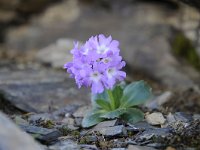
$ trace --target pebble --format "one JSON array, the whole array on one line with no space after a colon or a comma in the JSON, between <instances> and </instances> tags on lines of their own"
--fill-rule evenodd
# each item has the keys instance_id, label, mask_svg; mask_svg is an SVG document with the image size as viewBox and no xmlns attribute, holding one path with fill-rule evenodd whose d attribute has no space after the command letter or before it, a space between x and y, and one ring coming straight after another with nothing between
<instances>
[{"instance_id":1,"label":"pebble","mask_svg":"<svg viewBox=\"0 0 200 150\"><path fill-rule=\"evenodd\" d=\"M147 122L152 125L160 125L164 124L166 120L162 114L163 113L157 112L153 112L155 113L147 114L145 117Z\"/></svg>"},{"instance_id":2,"label":"pebble","mask_svg":"<svg viewBox=\"0 0 200 150\"><path fill-rule=\"evenodd\" d=\"M91 108L90 106L81 106L83 107L79 107L78 110L76 110L73 114L74 117L84 117L86 114Z\"/></svg>"}]
</instances>

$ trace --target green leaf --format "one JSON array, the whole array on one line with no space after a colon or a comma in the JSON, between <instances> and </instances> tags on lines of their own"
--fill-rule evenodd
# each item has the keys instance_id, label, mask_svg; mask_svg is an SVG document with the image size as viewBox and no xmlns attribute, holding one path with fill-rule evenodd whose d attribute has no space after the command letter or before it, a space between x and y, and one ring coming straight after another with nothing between
<instances>
[{"instance_id":1,"label":"green leaf","mask_svg":"<svg viewBox=\"0 0 200 150\"><path fill-rule=\"evenodd\" d=\"M99 94L100 93L96 94L92 94L91 97L92 102L92 106L97 107L98 107L98 104L96 102L97 99L101 99L107 102L109 102L109 98L108 94L106 90L103 91L103 92Z\"/></svg>"},{"instance_id":2,"label":"green leaf","mask_svg":"<svg viewBox=\"0 0 200 150\"><path fill-rule=\"evenodd\" d=\"M116 108L116 104L114 103L116 103L114 98L113 95L112 91L110 90L106 90L108 94L111 107L112 110L115 110Z\"/></svg>"},{"instance_id":3,"label":"green leaf","mask_svg":"<svg viewBox=\"0 0 200 150\"><path fill-rule=\"evenodd\" d=\"M125 108L120 108L112 111L111 111L103 113L100 117L110 119L119 118L119 116L120 116L127 111L126 110Z\"/></svg>"},{"instance_id":4,"label":"green leaf","mask_svg":"<svg viewBox=\"0 0 200 150\"><path fill-rule=\"evenodd\" d=\"M125 87L124 91L123 92L123 96L121 100L121 106L119 107L126 107L124 108L135 106L143 103L147 101L151 96L152 95L150 86L148 85L143 81L137 81L139 82L134 82Z\"/></svg>"},{"instance_id":5,"label":"green leaf","mask_svg":"<svg viewBox=\"0 0 200 150\"><path fill-rule=\"evenodd\" d=\"M121 117L121 119L126 120L124 121L128 121L127 122L132 124L143 120L144 118L144 113L140 110L136 108L128 108L126 112L127 113L124 113Z\"/></svg>"},{"instance_id":6,"label":"green leaf","mask_svg":"<svg viewBox=\"0 0 200 150\"><path fill-rule=\"evenodd\" d=\"M111 109L110 103L102 99L97 99L96 102L100 107L108 111L112 110Z\"/></svg>"},{"instance_id":7,"label":"green leaf","mask_svg":"<svg viewBox=\"0 0 200 150\"><path fill-rule=\"evenodd\" d=\"M115 105L117 109L120 105L120 102L123 94L123 90L121 86L120 87L119 85L115 87L112 92L114 100L115 100Z\"/></svg>"},{"instance_id":8,"label":"green leaf","mask_svg":"<svg viewBox=\"0 0 200 150\"><path fill-rule=\"evenodd\" d=\"M82 127L87 127L85 128L90 127L97 124L102 121L106 119L99 117L103 114L102 113L101 111L94 110L90 112L86 114L87 115L83 118L82 123Z\"/></svg>"}]
</instances>

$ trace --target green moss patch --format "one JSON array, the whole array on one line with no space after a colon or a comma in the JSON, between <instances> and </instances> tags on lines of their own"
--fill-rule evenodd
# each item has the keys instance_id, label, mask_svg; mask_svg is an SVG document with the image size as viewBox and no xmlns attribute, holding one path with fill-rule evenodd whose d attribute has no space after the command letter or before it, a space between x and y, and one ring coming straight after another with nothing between
<instances>
[{"instance_id":1,"label":"green moss patch","mask_svg":"<svg viewBox=\"0 0 200 150\"><path fill-rule=\"evenodd\" d=\"M177 33L172 42L172 50L175 55L179 57L184 59L198 70L200 70L200 59L193 44L189 39L185 37L183 33Z\"/></svg>"}]
</instances>

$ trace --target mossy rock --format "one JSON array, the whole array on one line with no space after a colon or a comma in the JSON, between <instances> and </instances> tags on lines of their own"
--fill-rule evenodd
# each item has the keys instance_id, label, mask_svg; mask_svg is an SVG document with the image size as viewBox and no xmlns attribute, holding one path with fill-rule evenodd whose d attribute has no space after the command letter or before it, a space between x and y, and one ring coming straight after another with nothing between
<instances>
[{"instance_id":1,"label":"mossy rock","mask_svg":"<svg viewBox=\"0 0 200 150\"><path fill-rule=\"evenodd\" d=\"M198 55L194 45L193 46L192 40L191 42L188 38L187 39L183 33L180 33L176 34L172 42L172 50L175 55L179 57L184 59L198 70L200 71L200 59Z\"/></svg>"}]
</instances>

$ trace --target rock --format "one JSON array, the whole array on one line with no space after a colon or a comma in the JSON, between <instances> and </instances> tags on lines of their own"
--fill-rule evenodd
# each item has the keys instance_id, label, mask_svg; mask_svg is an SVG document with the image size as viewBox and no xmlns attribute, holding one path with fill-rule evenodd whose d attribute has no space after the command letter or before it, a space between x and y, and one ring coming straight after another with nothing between
<instances>
[{"instance_id":1,"label":"rock","mask_svg":"<svg viewBox=\"0 0 200 150\"><path fill-rule=\"evenodd\" d=\"M72 131L78 130L80 128L78 127L70 124L66 126L68 127L67 128Z\"/></svg>"},{"instance_id":2,"label":"rock","mask_svg":"<svg viewBox=\"0 0 200 150\"><path fill-rule=\"evenodd\" d=\"M91 110L91 107L89 106L81 106L83 107L79 107L73 114L73 116L78 118L79 117L84 117L85 116L87 112Z\"/></svg>"},{"instance_id":3,"label":"rock","mask_svg":"<svg viewBox=\"0 0 200 150\"><path fill-rule=\"evenodd\" d=\"M92 131L89 132L91 133L95 131L98 132L103 135L109 137L116 136L124 134L126 135L126 130L124 126L123 125L120 125L111 127L97 128L93 128Z\"/></svg>"},{"instance_id":4,"label":"rock","mask_svg":"<svg viewBox=\"0 0 200 150\"><path fill-rule=\"evenodd\" d=\"M117 125L118 120L116 119L114 120L104 121L97 124L94 128L95 129L99 128L112 127L116 125Z\"/></svg>"},{"instance_id":5,"label":"rock","mask_svg":"<svg viewBox=\"0 0 200 150\"><path fill-rule=\"evenodd\" d=\"M99 149L95 146L97 145L89 145L85 144L81 144L79 145L81 149L86 150L97 150Z\"/></svg>"},{"instance_id":6,"label":"rock","mask_svg":"<svg viewBox=\"0 0 200 150\"><path fill-rule=\"evenodd\" d=\"M85 104L89 101L89 92L86 88L82 89L78 89L73 79L69 79L64 72L49 70L42 69L40 70L36 69L36 70L29 69L27 70L25 69L21 71L0 71L0 93L3 95L4 99L9 101L15 106L25 111L30 112L47 112L64 107L65 105L74 104L80 105Z\"/></svg>"},{"instance_id":7,"label":"rock","mask_svg":"<svg viewBox=\"0 0 200 150\"><path fill-rule=\"evenodd\" d=\"M32 50L38 50L47 46L56 41L61 37L66 38L66 37L78 40L85 41L92 35L99 33L104 33L108 35L112 35L114 39L120 40L122 52L121 53L128 65L133 71L138 70L145 73L154 78L162 84L171 88L185 89L196 86L195 81L198 81L200 76L198 72L190 66L184 67L180 61L170 52L172 48L169 40L176 35L176 31L172 29L171 25L180 28L180 11L175 9L172 11L171 7L168 7L164 4L155 5L148 3L136 3L129 5L118 14L119 9L115 9L112 11L105 12L92 6L88 7L82 7L78 5L77 0L70 0L51 7L42 15L35 18L28 24L14 29L10 29L6 37L6 44L9 50L14 50L20 52ZM59 58L51 64L57 66L60 62L60 60L67 60L67 54L63 55L56 54L56 58L59 55ZM143 18L143 10L146 10L147 17ZM69 15L64 15L67 8ZM96 22L96 18L98 18L98 23ZM198 23L198 19L194 24ZM56 52L52 52L49 56ZM44 60L48 59L43 57ZM118 5L123 4L122 2ZM48 61L50 62L51 57Z\"/></svg>"},{"instance_id":8,"label":"rock","mask_svg":"<svg viewBox=\"0 0 200 150\"><path fill-rule=\"evenodd\" d=\"M53 119L52 118L50 113L43 113L39 114L31 114L28 118L29 123L34 124L39 120L45 120L43 121L49 120Z\"/></svg>"},{"instance_id":9,"label":"rock","mask_svg":"<svg viewBox=\"0 0 200 150\"><path fill-rule=\"evenodd\" d=\"M113 148L110 150L128 150L125 148Z\"/></svg>"},{"instance_id":10,"label":"rock","mask_svg":"<svg viewBox=\"0 0 200 150\"><path fill-rule=\"evenodd\" d=\"M44 143L48 144L52 142L57 140L60 135L61 137L61 133L58 130L54 129L48 129L40 127L28 125L19 125L21 129L22 129L28 133L32 134L34 138L35 137L38 141L39 140Z\"/></svg>"},{"instance_id":11,"label":"rock","mask_svg":"<svg viewBox=\"0 0 200 150\"><path fill-rule=\"evenodd\" d=\"M77 145L78 144L71 140L62 140L60 141L59 141L53 145L49 146L49 150L80 150L80 147Z\"/></svg>"},{"instance_id":12,"label":"rock","mask_svg":"<svg viewBox=\"0 0 200 150\"><path fill-rule=\"evenodd\" d=\"M160 139L158 138L163 138L163 139L172 135L173 131L173 129L168 127L169 128L157 128L146 130L140 134L136 136L137 141L147 141L154 137L155 138Z\"/></svg>"},{"instance_id":13,"label":"rock","mask_svg":"<svg viewBox=\"0 0 200 150\"><path fill-rule=\"evenodd\" d=\"M86 143L97 142L99 140L97 136L90 135L92 136L87 136L81 137L80 142L80 144L82 140L84 142L82 143Z\"/></svg>"},{"instance_id":14,"label":"rock","mask_svg":"<svg viewBox=\"0 0 200 150\"><path fill-rule=\"evenodd\" d=\"M30 25L24 25L20 26L16 31L14 27L13 29L9 30L6 38L7 44L7 46L10 51L14 51L23 52L31 50L35 51L45 47L52 43L54 43L57 39L61 37L65 37L69 34L64 30L68 30L68 25L75 21L80 14L80 9L78 4L78 0L65 0L61 2L53 5L52 5L45 10L42 14L37 16L37 17L32 18ZM19 38L17 39L11 37L11 35L17 37ZM68 10L68 12L66 15L66 10ZM41 2L37 5L40 6ZM33 2L35 1L30 0ZM21 42L24 41L24 43ZM42 0L45 1L47 0Z\"/></svg>"},{"instance_id":15,"label":"rock","mask_svg":"<svg viewBox=\"0 0 200 150\"><path fill-rule=\"evenodd\" d=\"M187 122L191 122L193 120L192 115L187 114L183 112L176 112L174 115L175 119L178 121Z\"/></svg>"},{"instance_id":16,"label":"rock","mask_svg":"<svg viewBox=\"0 0 200 150\"><path fill-rule=\"evenodd\" d=\"M15 10L16 12L25 13L31 13L38 12L45 8L45 6L51 2L51 0L41 0L43 1L37 0L28 0L25 2L22 0L13 0L10 2L5 1L7 0L1 0L0 3L0 8L2 9L11 10Z\"/></svg>"},{"instance_id":17,"label":"rock","mask_svg":"<svg viewBox=\"0 0 200 150\"><path fill-rule=\"evenodd\" d=\"M173 114L171 113L170 112L167 116L167 122L170 123L176 122L176 120Z\"/></svg>"},{"instance_id":18,"label":"rock","mask_svg":"<svg viewBox=\"0 0 200 150\"><path fill-rule=\"evenodd\" d=\"M200 9L200 2L197 0L189 0L191 1L183 0L178 0L181 2L185 3L198 9L199 11Z\"/></svg>"},{"instance_id":19,"label":"rock","mask_svg":"<svg viewBox=\"0 0 200 150\"><path fill-rule=\"evenodd\" d=\"M200 120L200 114L194 114L193 117L194 120Z\"/></svg>"},{"instance_id":20,"label":"rock","mask_svg":"<svg viewBox=\"0 0 200 150\"><path fill-rule=\"evenodd\" d=\"M53 119L57 120L58 119L61 117L63 118L64 117L68 117L72 115L77 109L78 108L80 107L80 104L76 105L74 104L72 105L68 105L53 112L52 115Z\"/></svg>"},{"instance_id":21,"label":"rock","mask_svg":"<svg viewBox=\"0 0 200 150\"><path fill-rule=\"evenodd\" d=\"M19 116L15 116L13 120L14 120L14 122L18 125L28 125L29 123L21 117Z\"/></svg>"},{"instance_id":22,"label":"rock","mask_svg":"<svg viewBox=\"0 0 200 150\"><path fill-rule=\"evenodd\" d=\"M74 125L75 122L73 118L66 117L68 118L64 118L61 122L64 124L70 125Z\"/></svg>"},{"instance_id":23,"label":"rock","mask_svg":"<svg viewBox=\"0 0 200 150\"><path fill-rule=\"evenodd\" d=\"M165 144L160 142L161 143L150 143L145 146L151 147L157 149L161 149L165 147Z\"/></svg>"},{"instance_id":24,"label":"rock","mask_svg":"<svg viewBox=\"0 0 200 150\"><path fill-rule=\"evenodd\" d=\"M169 101L172 97L172 92L168 91L165 92L158 96L154 98L153 99L153 100L148 101L145 103L145 107L146 107L151 110L159 110L163 105L164 104Z\"/></svg>"},{"instance_id":25,"label":"rock","mask_svg":"<svg viewBox=\"0 0 200 150\"><path fill-rule=\"evenodd\" d=\"M131 67L142 71L156 79L160 81L160 83L168 87L175 89L183 90L195 86L195 84L193 80L196 80L199 75L200 74L191 67L188 68L191 69L191 73L193 77L190 77L189 73L184 73L184 68L182 71L181 66L183 66L175 57L171 52L171 47L168 40L167 39L171 35L166 35L171 33L167 27L161 26L156 26L158 27L152 26L154 27L150 27L142 29L134 39L138 41L136 43L130 52L127 48L126 51L122 51L123 56L126 61L130 66ZM149 34L144 38L138 38L138 36L146 35L147 32ZM156 35L155 32L159 33L159 35ZM162 58L162 60L159 59ZM158 44L153 44L156 43Z\"/></svg>"},{"instance_id":26,"label":"rock","mask_svg":"<svg viewBox=\"0 0 200 150\"><path fill-rule=\"evenodd\" d=\"M168 150L176 150L176 149L170 146L169 146L165 149Z\"/></svg>"},{"instance_id":27,"label":"rock","mask_svg":"<svg viewBox=\"0 0 200 150\"><path fill-rule=\"evenodd\" d=\"M127 124L130 126L126 128L128 129L126 130L133 131L138 131L136 132L141 131L142 131L150 129L154 129L156 127L154 127L145 121L142 121L138 122L134 124Z\"/></svg>"},{"instance_id":28,"label":"rock","mask_svg":"<svg viewBox=\"0 0 200 150\"><path fill-rule=\"evenodd\" d=\"M145 117L145 118L149 124L154 125L160 125L164 124L166 120L163 116L162 113L158 112L154 112L156 113L147 114Z\"/></svg>"},{"instance_id":29,"label":"rock","mask_svg":"<svg viewBox=\"0 0 200 150\"><path fill-rule=\"evenodd\" d=\"M144 146L130 145L128 146L128 150L156 150L153 148Z\"/></svg>"},{"instance_id":30,"label":"rock","mask_svg":"<svg viewBox=\"0 0 200 150\"><path fill-rule=\"evenodd\" d=\"M14 20L15 16L16 18L16 13L14 11L6 10L0 10L0 23L4 22L3 23L9 22L13 20Z\"/></svg>"},{"instance_id":31,"label":"rock","mask_svg":"<svg viewBox=\"0 0 200 150\"><path fill-rule=\"evenodd\" d=\"M36 59L40 62L44 63L45 64L51 64L52 67L59 68L63 68L63 66L66 62L70 62L72 59L72 54L70 52L74 45L74 41L71 39L58 39L56 43L49 46L40 50L39 51L36 56Z\"/></svg>"},{"instance_id":32,"label":"rock","mask_svg":"<svg viewBox=\"0 0 200 150\"><path fill-rule=\"evenodd\" d=\"M3 150L20 150L24 149L29 150L43 150L42 146L41 146L34 141L30 136L23 132L10 121L5 115L0 112L0 149ZM12 134L9 134L10 133Z\"/></svg>"},{"instance_id":33,"label":"rock","mask_svg":"<svg viewBox=\"0 0 200 150\"><path fill-rule=\"evenodd\" d=\"M169 113L167 116L167 122L165 126L170 126L175 129L177 130L181 130L185 128L186 127L190 126L190 125L193 120L193 116L188 114L186 114L183 112L177 112L174 114Z\"/></svg>"},{"instance_id":34,"label":"rock","mask_svg":"<svg viewBox=\"0 0 200 150\"><path fill-rule=\"evenodd\" d=\"M78 126L82 126L82 122L83 118L82 117L80 118L75 118L75 125Z\"/></svg>"}]
</instances>

